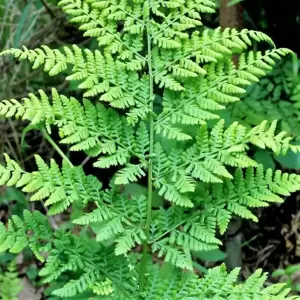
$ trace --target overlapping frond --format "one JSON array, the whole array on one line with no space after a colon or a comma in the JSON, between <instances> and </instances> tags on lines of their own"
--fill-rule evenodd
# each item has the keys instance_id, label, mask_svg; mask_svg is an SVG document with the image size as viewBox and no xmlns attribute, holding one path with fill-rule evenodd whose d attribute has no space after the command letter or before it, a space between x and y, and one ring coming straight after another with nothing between
<instances>
[{"instance_id":1,"label":"overlapping frond","mask_svg":"<svg viewBox=\"0 0 300 300\"><path fill-rule=\"evenodd\" d=\"M224 265L213 268L209 270L207 275L200 279L191 273L181 277L174 269L171 276L161 277L163 276L158 266L153 267L152 272L149 277L148 280L147 290L145 291L143 299L147 300L172 299L197 299L201 300L212 299L224 299L236 300L245 298L246 299L264 299L269 300L298 299L294 296L288 297L289 289L285 289L283 284L278 284L270 286L266 288L264 286L267 276L259 269L243 283L238 283L237 278L240 270L238 268L228 273Z\"/></svg>"},{"instance_id":2,"label":"overlapping frond","mask_svg":"<svg viewBox=\"0 0 300 300\"><path fill-rule=\"evenodd\" d=\"M84 36L97 38L99 46L104 47L104 52L113 54L117 53L120 59L128 62L131 68L138 69L145 63L145 58L139 54L144 48L143 36L146 26L143 15L144 11L143 6L146 4L142 1L119 1L115 0L103 1L91 0L93 1L75 0L62 0L58 3L69 17L71 22L78 24L80 30L84 31ZM122 22L123 30L119 30L120 23Z\"/></svg>"},{"instance_id":3,"label":"overlapping frond","mask_svg":"<svg viewBox=\"0 0 300 300\"><path fill-rule=\"evenodd\" d=\"M1 53L3 54L8 53L21 60L29 60L33 65L34 69L44 65L44 71L49 73L49 75L54 76L63 72L68 74L67 69L71 66L71 74L65 78L69 81L80 81L78 88L85 91L84 97L92 97L97 96L102 101L108 102L111 106L122 109L127 108L132 108L129 113L133 114L137 110L144 109L144 118L147 113L148 89L146 76L140 79L138 73L134 70L130 70L129 65L117 60L114 60L112 56L108 54L103 54L98 50L92 51L88 49L83 49L75 45L71 47L64 46L62 50L52 49L46 46L34 50L30 50L25 47L22 49L10 49Z\"/></svg>"},{"instance_id":4,"label":"overlapping frond","mask_svg":"<svg viewBox=\"0 0 300 300\"><path fill-rule=\"evenodd\" d=\"M134 278L129 269L129 264L127 260L114 255L110 248L106 249L99 244L94 242L86 243L80 238L73 235L58 233L54 242L54 246L48 258L44 267L40 272L40 276L43 276L45 284L54 280L66 273L81 274L75 279L70 281L60 288L55 290L53 294L63 298L67 298L79 295L86 291L100 291L101 283L110 282L109 289L112 296L120 290L125 295L131 291L134 287ZM114 265L110 264L113 259ZM102 284L102 291L104 291L104 287Z\"/></svg>"},{"instance_id":5,"label":"overlapping frond","mask_svg":"<svg viewBox=\"0 0 300 300\"><path fill-rule=\"evenodd\" d=\"M269 147L275 154L284 153L289 149L295 151L299 151L298 147L290 144L291 138L286 136L283 132L276 134L276 123L275 121L268 126L266 121L250 130L236 122L225 129L223 121L219 121L210 132L206 125L202 125L198 132L195 143L186 149L175 149L168 156L161 144L157 143L155 147L156 156L154 160L154 183L160 195L180 206L192 207L194 205L188 197L189 193L195 191L197 181L211 183L221 183L226 179L233 179L227 166L244 168L254 166L256 163L247 153L250 144L264 149Z\"/></svg>"},{"instance_id":6,"label":"overlapping frond","mask_svg":"<svg viewBox=\"0 0 300 300\"><path fill-rule=\"evenodd\" d=\"M184 90L181 80L186 77L190 79L203 76L208 75L207 64L213 63L216 64L233 54L238 53L246 49L252 45L252 41L265 41L273 45L272 40L266 35L260 32L245 29L240 32L235 29L226 28L224 31L220 28L214 30L206 29L202 32L194 31L190 38L188 35L179 42L177 47L173 46L171 50L166 47L158 47L153 49L154 63L154 72L156 82L174 90ZM175 41L170 39L173 45ZM271 59L268 64L272 64ZM259 62L252 61L254 64ZM268 68L267 65L263 66Z\"/></svg>"},{"instance_id":7,"label":"overlapping frond","mask_svg":"<svg viewBox=\"0 0 300 300\"><path fill-rule=\"evenodd\" d=\"M155 123L155 131L159 134L170 139L185 140L190 138L187 134L182 131L182 125L187 125L202 124L211 119L217 119L220 117L214 112L223 108L229 103L239 101L240 96L246 92L245 87L254 82L257 82L259 78L265 75L275 63L276 59L291 52L285 49L274 49L263 54L260 52L250 52L247 54L241 54L239 58L239 64L237 68L230 58L223 60L219 63L211 63L204 66L206 75L197 76L196 78L190 78L176 89L175 85L179 85L173 78L170 82L170 86L165 90L162 104L163 108L162 112L158 117ZM184 90L178 94L177 90Z\"/></svg>"},{"instance_id":8,"label":"overlapping frond","mask_svg":"<svg viewBox=\"0 0 300 300\"><path fill-rule=\"evenodd\" d=\"M95 224L97 225L97 232L96 239L99 243L114 238L115 244L116 244L115 253L117 255L125 254L137 245L141 245L146 238L145 233L143 228L146 220L146 202L144 196L134 197L129 200L127 194L119 195L112 191L107 190L101 195L103 202L98 201L98 208L74 220L73 223L80 225Z\"/></svg>"},{"instance_id":9,"label":"overlapping frond","mask_svg":"<svg viewBox=\"0 0 300 300\"><path fill-rule=\"evenodd\" d=\"M150 241L152 251L157 253L158 257L163 257L164 261L171 263L173 265L183 269L192 269L191 251L208 251L217 248L221 243L215 236L216 221L199 213L187 213L183 210L174 208L170 208L166 210L164 209L154 212L153 218L152 231L153 236Z\"/></svg>"},{"instance_id":10,"label":"overlapping frond","mask_svg":"<svg viewBox=\"0 0 300 300\"><path fill-rule=\"evenodd\" d=\"M94 164L95 167L106 168L113 166L129 164L125 168L119 172L117 178L120 183L131 182L144 175L143 168L146 167L145 160L148 150L147 144L148 132L144 123L140 122L136 131L127 123L125 118L120 116L112 109L107 109L104 105L100 104L94 105L90 101L85 99L82 105L78 100L73 97L67 97L63 95L59 95L53 88L51 100L43 91L39 91L40 95L29 94L28 98L25 98L20 102L14 99L10 100L5 100L0 103L0 114L9 117L13 117L20 118L31 121L32 124L44 123L49 132L51 132L51 126L58 127L62 143L71 145L70 151L85 151L88 155L100 157ZM130 165L129 160L133 156L140 160L141 165Z\"/></svg>"},{"instance_id":11,"label":"overlapping frond","mask_svg":"<svg viewBox=\"0 0 300 300\"><path fill-rule=\"evenodd\" d=\"M60 213L68 208L72 203L76 202L80 205L85 206L88 202L98 200L100 190L102 185L98 179L91 175L86 175L81 167L71 167L67 162L63 162L61 169L53 159L51 161L49 166L43 161L41 157L37 155L35 156L37 168L38 170L30 173L23 171L17 163L6 155L6 166L0 166L0 184L3 185L20 187L25 193L33 193L29 200L34 201L38 201L45 200L45 205L50 207L48 213L51 215Z\"/></svg>"},{"instance_id":12,"label":"overlapping frond","mask_svg":"<svg viewBox=\"0 0 300 300\"><path fill-rule=\"evenodd\" d=\"M248 127L257 125L264 120L278 120L279 125L281 130L287 131L289 134L297 139L300 139L298 133L300 129L299 97L300 85L299 77L295 77L292 64L291 59L287 59L282 61L277 62L273 70L269 73L267 77L254 84L247 89L247 92L240 102L234 103L230 108L232 118L241 122Z\"/></svg>"},{"instance_id":13,"label":"overlapping frond","mask_svg":"<svg viewBox=\"0 0 300 300\"><path fill-rule=\"evenodd\" d=\"M51 242L53 234L52 230L49 223L48 218L42 214L38 211L31 212L27 210L24 210L22 219L16 215L13 215L11 219L9 220L7 228L5 228L4 224L0 222L0 252L10 251L12 253L19 253L27 247L29 247L38 259L43 262L45 259L41 253L51 251L52 246Z\"/></svg>"},{"instance_id":14,"label":"overlapping frond","mask_svg":"<svg viewBox=\"0 0 300 300\"><path fill-rule=\"evenodd\" d=\"M247 168L244 172L240 169L237 169L232 180L226 180L221 184L211 185L211 189L206 186L202 193L198 192L198 198L195 200L201 205L208 215L213 216L222 233L224 233L232 216L237 215L245 219L251 219L257 222L257 217L249 209L257 207L264 207L274 202L281 203L283 198L300 189L300 175L284 173L278 170L274 173L270 168L265 172L260 164L257 168Z\"/></svg>"}]
</instances>

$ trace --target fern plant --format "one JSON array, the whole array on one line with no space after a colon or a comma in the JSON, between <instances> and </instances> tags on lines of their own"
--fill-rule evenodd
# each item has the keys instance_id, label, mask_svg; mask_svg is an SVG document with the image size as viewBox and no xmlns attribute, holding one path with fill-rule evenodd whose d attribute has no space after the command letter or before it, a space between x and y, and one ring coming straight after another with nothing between
<instances>
[{"instance_id":1,"label":"fern plant","mask_svg":"<svg viewBox=\"0 0 300 300\"><path fill-rule=\"evenodd\" d=\"M257 125L264 120L272 120L276 119L279 123L280 129L285 131L298 141L299 141L300 119L299 114L300 87L299 64L297 56L293 54L292 59L290 56L286 59L277 62L274 68L267 76L267 77L252 85L247 89L247 93L242 97L242 101L232 104L231 115L233 119L238 121L246 126L250 126Z\"/></svg>"},{"instance_id":2,"label":"fern plant","mask_svg":"<svg viewBox=\"0 0 300 300\"><path fill-rule=\"evenodd\" d=\"M23 288L23 287L19 278L18 279L18 274L16 268L16 264L14 260L8 265L8 270L4 272L0 272L0 299L3 300L15 300L19 299L18 295Z\"/></svg>"},{"instance_id":3,"label":"fern plant","mask_svg":"<svg viewBox=\"0 0 300 300\"><path fill-rule=\"evenodd\" d=\"M37 211L25 210L23 218L13 215L7 225L0 224L0 251L18 253L28 246L44 265L40 272L46 284L65 278L66 282L52 292L53 299L197 299L292 299L282 284L264 287L266 276L260 269L244 283L237 283L238 269L228 273L223 266L212 269L202 278L193 273L193 252L218 248L221 243L216 232L224 233L233 214L257 221L250 209L282 201L281 196L286 196L300 188L300 176L264 169L251 158L248 149L252 146L283 154L290 150L299 151L287 134L276 130L276 122L263 122L250 129L236 122L226 128L218 113L231 103L238 101L247 87L270 71L276 60L291 52L286 49L276 49L268 36L257 31L228 29L206 29L201 23L201 15L214 12L214 0L149 0L145 1L89 0L61 0L60 5L72 22L76 23L86 36L97 39L98 48L94 51L74 45L66 46L61 49L51 49L45 45L37 49L6 49L1 54L10 54L20 60L29 60L35 68L41 67L52 76L63 73L68 81L77 82L83 97L78 99L59 93L54 87L50 95L41 90L19 101L15 99L3 100L0 104L0 114L8 118L20 118L39 128L62 157L62 161L52 160L48 163L36 155L37 170L32 172L25 171L7 155L0 169L0 184L17 187L31 194L31 201L43 201L50 216L61 213L75 206L81 208L82 214L72 220L73 224L92 233L77 235L66 230L51 228L48 217ZM95 175L86 175L82 166L72 163L51 137L52 130L58 130L61 144L67 144L71 151L82 151L94 159L94 168L117 170L108 185L104 186ZM255 42L270 43L270 49L264 53L247 50ZM171 275L165 276L160 267L161 262L175 267ZM147 187L134 193L129 192L133 182ZM239 54L239 65L235 65L231 59L233 54ZM154 198L159 198L159 205L154 203Z\"/></svg>"}]
</instances>

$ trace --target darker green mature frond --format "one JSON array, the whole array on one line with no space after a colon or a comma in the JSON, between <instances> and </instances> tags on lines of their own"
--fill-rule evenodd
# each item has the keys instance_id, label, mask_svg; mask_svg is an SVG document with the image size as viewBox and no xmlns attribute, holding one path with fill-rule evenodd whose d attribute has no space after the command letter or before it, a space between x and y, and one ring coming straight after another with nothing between
<instances>
[{"instance_id":1,"label":"darker green mature frond","mask_svg":"<svg viewBox=\"0 0 300 300\"><path fill-rule=\"evenodd\" d=\"M10 251L12 253L19 253L27 247L29 247L38 259L43 262L46 259L40 253L45 252L51 251L52 247L52 239L53 233L51 228L47 217L42 214L38 211L31 212L27 210L24 210L23 215L23 220L19 217L15 215L9 220L7 228L0 222L0 252Z\"/></svg>"},{"instance_id":2,"label":"darker green mature frond","mask_svg":"<svg viewBox=\"0 0 300 300\"><path fill-rule=\"evenodd\" d=\"M101 183L92 175L86 175L81 167L70 167L68 163L64 162L61 169L59 167L54 160L51 160L49 167L39 156L36 155L36 163L38 170L31 173L23 171L15 161L10 159L6 154L6 167L0 165L0 181L2 185L22 187L22 191L33 194L30 199L32 201L36 201L45 200L45 206L51 206L48 213L51 215L60 213L68 208L72 203L76 202L81 205L85 205L90 201L97 201L100 196Z\"/></svg>"},{"instance_id":3,"label":"darker green mature frond","mask_svg":"<svg viewBox=\"0 0 300 300\"><path fill-rule=\"evenodd\" d=\"M292 136L298 139L298 133L300 129L299 107L298 102L300 98L299 90L300 84L299 78L294 75L292 63L291 59L287 59L277 63L273 70L269 73L267 77L249 87L242 101L235 103L230 107L232 118L240 122L249 127L257 125L264 120L278 120L278 124L280 129L288 132Z\"/></svg>"},{"instance_id":4,"label":"darker green mature frond","mask_svg":"<svg viewBox=\"0 0 300 300\"><path fill-rule=\"evenodd\" d=\"M72 280L59 289L55 290L52 294L62 297L70 297L81 294L86 291L92 291L97 283L105 281L109 278L113 292L122 291L124 296L135 287L134 278L129 269L129 263L121 257L115 256L109 247L106 249L99 244L91 241L87 244L80 238L74 235L65 234L61 233L57 233L54 242L54 246L48 258L44 267L40 272L40 276L44 276L44 282L47 283L57 279L65 273L72 274L82 274L76 279ZM112 259L114 264L109 264Z\"/></svg>"},{"instance_id":5,"label":"darker green mature frond","mask_svg":"<svg viewBox=\"0 0 300 300\"><path fill-rule=\"evenodd\" d=\"M260 270L258 270L243 283L237 283L238 274L240 270L238 268L228 273L224 265L209 270L207 275L203 278L198 278L191 273L181 276L174 271L169 277L161 277L163 276L158 266L152 267L152 272L148 278L147 290L143 293L143 299L148 300L170 299L174 300L187 299L197 299L201 300L212 299L231 299L229 300L252 299L281 300L287 299L292 300L298 297L288 297L289 289L285 289L283 284L278 284L264 288L264 283L266 280L266 275Z\"/></svg>"},{"instance_id":6,"label":"darker green mature frond","mask_svg":"<svg viewBox=\"0 0 300 300\"><path fill-rule=\"evenodd\" d=\"M102 202L98 201L97 203L99 207L91 212L84 215L79 218L74 220L73 223L81 225L93 224L97 224L97 232L96 241L101 242L114 238L116 244L115 253L117 255L125 254L133 248L136 244L140 245L146 238L143 227L146 219L146 204L144 196L129 198L129 196L125 194L117 194L111 190L106 190L101 195Z\"/></svg>"},{"instance_id":7,"label":"darker green mature frond","mask_svg":"<svg viewBox=\"0 0 300 300\"><path fill-rule=\"evenodd\" d=\"M232 181L226 180L221 184L212 185L210 190L206 186L204 194L199 191L195 201L203 207L207 215L214 216L221 232L224 233L227 227L232 215L237 215L245 219L251 219L257 222L257 217L249 210L254 207L264 207L274 202L280 203L283 202L282 197L288 196L292 193L300 189L300 175L284 173L278 170L274 174L270 168L265 172L260 164L257 168L247 168L244 172L240 169L236 170Z\"/></svg>"}]
</instances>

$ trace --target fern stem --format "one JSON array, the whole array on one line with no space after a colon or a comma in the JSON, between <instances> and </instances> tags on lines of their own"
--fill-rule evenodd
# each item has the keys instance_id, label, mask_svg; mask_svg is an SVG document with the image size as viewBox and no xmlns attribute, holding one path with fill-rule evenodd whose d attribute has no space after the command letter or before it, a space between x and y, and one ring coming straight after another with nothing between
<instances>
[{"instance_id":1,"label":"fern stem","mask_svg":"<svg viewBox=\"0 0 300 300\"><path fill-rule=\"evenodd\" d=\"M53 147L57 152L70 166L70 167L74 167L74 166L68 158L59 147L47 132L45 129L42 129L42 133L44 137Z\"/></svg>"},{"instance_id":2,"label":"fern stem","mask_svg":"<svg viewBox=\"0 0 300 300\"><path fill-rule=\"evenodd\" d=\"M153 174L152 167L153 163L154 145L154 130L153 107L154 95L153 86L154 80L152 66L151 42L150 27L150 0L147 1L148 9L147 32L147 49L148 57L149 85L150 97L149 110L150 108L149 117L149 149L148 172L148 190L147 211L147 215L145 229L146 239L143 244L143 249L139 277L139 288L141 293L144 290L146 269L147 263L148 245L150 234L150 227L152 216L152 204L153 182Z\"/></svg>"}]
</instances>

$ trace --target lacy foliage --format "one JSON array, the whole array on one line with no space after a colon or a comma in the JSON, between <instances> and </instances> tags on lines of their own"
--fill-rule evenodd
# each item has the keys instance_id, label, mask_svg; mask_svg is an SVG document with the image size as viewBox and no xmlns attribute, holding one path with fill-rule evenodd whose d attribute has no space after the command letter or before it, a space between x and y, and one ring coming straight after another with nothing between
<instances>
[{"instance_id":1,"label":"lacy foliage","mask_svg":"<svg viewBox=\"0 0 300 300\"><path fill-rule=\"evenodd\" d=\"M220 112L239 100L246 92L246 88L270 71L276 60L291 52L286 49L275 49L269 37L257 31L228 29L205 30L200 17L205 13L214 13L214 0L177 0L171 1L61 0L60 5L70 19L86 36L97 39L98 49L93 51L73 44L57 49L51 49L45 45L37 49L7 49L0 54L10 54L20 60L29 60L35 69L40 67L51 76L62 73L68 81L77 83L82 99L60 94L55 88L48 95L42 90L19 101L15 99L3 100L0 104L0 114L7 118L19 118L39 127L45 135L58 130L60 144L67 146L72 151L83 151L94 160L95 169L114 169L115 173L105 188L96 176L86 174L82 166L73 165L69 160L45 162L41 157L35 156L37 171L27 172L6 154L4 163L0 168L0 185L17 186L31 195L30 201L40 201L45 205L50 216L67 211L72 207L81 208L81 215L72 220L73 226L82 230L80 236L51 228L46 216L37 211L24 211L23 217L13 216L7 225L0 224L0 251L20 252L29 246L38 259L46 262L40 273L46 283L56 283L52 298L85 299L95 296L104 299L223 299L287 299L288 290L281 285L263 288L267 276L258 271L242 284L235 283L239 270L227 273L223 266L212 269L202 279L193 274L193 252L218 248L221 243L216 232L225 233L232 216L237 215L247 219L258 220L251 209L277 202L300 188L300 176L264 169L254 161L248 150L252 147L269 150L276 154L285 154L289 149L298 152L287 133L278 131L276 122L259 121L255 127L241 125L236 121L226 128ZM165 278L157 264L147 263L147 253L174 266L171 278ZM254 42L267 42L272 49L263 53L248 50ZM231 61L234 54L239 54L239 62L237 66ZM147 177L149 192L141 186ZM136 192L132 187L133 181L140 184ZM154 206L154 196L160 204ZM142 262L140 258L141 245L143 249ZM65 274L69 280L62 282Z\"/></svg>"}]
</instances>

